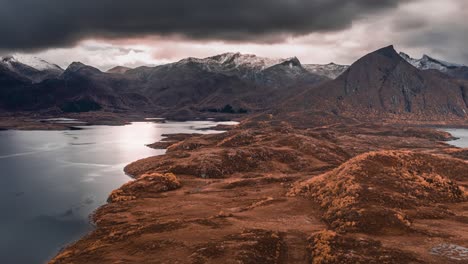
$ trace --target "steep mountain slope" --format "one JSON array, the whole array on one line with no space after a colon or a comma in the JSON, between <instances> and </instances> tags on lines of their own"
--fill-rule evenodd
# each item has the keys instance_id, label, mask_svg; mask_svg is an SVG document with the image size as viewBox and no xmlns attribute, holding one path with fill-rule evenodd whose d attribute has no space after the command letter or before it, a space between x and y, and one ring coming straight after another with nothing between
<instances>
[{"instance_id":1,"label":"steep mountain slope","mask_svg":"<svg viewBox=\"0 0 468 264\"><path fill-rule=\"evenodd\" d=\"M0 89L5 89L10 86L21 85L30 83L30 80L20 75L14 71L13 71L8 67L0 63Z\"/></svg>"},{"instance_id":2,"label":"steep mountain slope","mask_svg":"<svg viewBox=\"0 0 468 264\"><path fill-rule=\"evenodd\" d=\"M347 65L341 65L333 63L328 63L330 64L304 64L303 67L310 72L321 76L324 76L331 79L335 79L350 67Z\"/></svg>"},{"instance_id":3,"label":"steep mountain slope","mask_svg":"<svg viewBox=\"0 0 468 264\"><path fill-rule=\"evenodd\" d=\"M427 55L423 55L422 59L415 59L404 53L400 51L400 56L413 66L421 70L437 70L447 74L448 75L457 78L464 79L468 79L468 66L447 62L441 60L435 59Z\"/></svg>"},{"instance_id":4,"label":"steep mountain slope","mask_svg":"<svg viewBox=\"0 0 468 264\"><path fill-rule=\"evenodd\" d=\"M0 109L6 109L10 107L10 106L14 104L14 99L11 95L16 93L22 90L22 88L26 86L31 85L31 81L28 79L11 70L9 67L2 63L0 63Z\"/></svg>"},{"instance_id":5,"label":"steep mountain slope","mask_svg":"<svg viewBox=\"0 0 468 264\"><path fill-rule=\"evenodd\" d=\"M61 74L63 73L63 69L56 65L36 57L21 55L17 55L13 56L9 56L0 58L0 65L7 68L15 73L36 83L40 82L47 79L57 78Z\"/></svg>"},{"instance_id":6,"label":"steep mountain slope","mask_svg":"<svg viewBox=\"0 0 468 264\"><path fill-rule=\"evenodd\" d=\"M66 103L73 105L75 100L82 100L94 102L101 108L116 110L146 109L149 103L146 97L138 93L136 87L140 84L133 79L117 74L108 74L90 66L85 65L81 63L75 62L70 65L67 69L58 79L61 84L65 86L68 92L72 92Z\"/></svg>"},{"instance_id":7,"label":"steep mountain slope","mask_svg":"<svg viewBox=\"0 0 468 264\"><path fill-rule=\"evenodd\" d=\"M369 54L360 59L341 75L337 79L309 89L301 94L289 100L284 107L292 111L321 111L340 116L363 118L380 118L384 117L400 119L427 120L468 119L468 106L464 97L465 90L459 82L437 71L422 71L409 64L398 55L392 45Z\"/></svg>"}]
</instances>

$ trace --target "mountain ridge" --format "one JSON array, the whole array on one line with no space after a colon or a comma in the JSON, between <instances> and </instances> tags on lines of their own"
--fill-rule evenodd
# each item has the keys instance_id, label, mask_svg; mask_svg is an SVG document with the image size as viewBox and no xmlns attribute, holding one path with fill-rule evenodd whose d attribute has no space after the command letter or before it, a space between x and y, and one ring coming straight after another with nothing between
<instances>
[{"instance_id":1,"label":"mountain ridge","mask_svg":"<svg viewBox=\"0 0 468 264\"><path fill-rule=\"evenodd\" d=\"M415 67L421 70L437 70L446 74L452 77L461 79L468 80L468 66L465 65L448 62L434 58L425 54L423 55L421 59L415 59L403 52L400 52L399 55L409 63Z\"/></svg>"}]
</instances>

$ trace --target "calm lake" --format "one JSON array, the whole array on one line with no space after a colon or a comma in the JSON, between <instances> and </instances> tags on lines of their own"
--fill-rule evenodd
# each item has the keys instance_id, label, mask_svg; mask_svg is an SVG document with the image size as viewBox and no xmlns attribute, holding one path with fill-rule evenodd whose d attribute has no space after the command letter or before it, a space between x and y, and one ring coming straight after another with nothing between
<instances>
[{"instance_id":1,"label":"calm lake","mask_svg":"<svg viewBox=\"0 0 468 264\"><path fill-rule=\"evenodd\" d=\"M449 141L448 143L455 146L463 148L468 148L468 129L443 129L448 132L453 136L460 139L458 139L453 141Z\"/></svg>"},{"instance_id":2,"label":"calm lake","mask_svg":"<svg viewBox=\"0 0 468 264\"><path fill-rule=\"evenodd\" d=\"M82 130L64 131L0 131L0 175L1 179L0 192L0 263L43 263L55 255L61 247L79 238L93 228L89 221L89 215L98 207L104 204L110 192L130 180L123 172L124 166L133 161L146 157L163 154L165 150L155 150L144 146L162 139L162 134L177 133L217 133L221 132L207 129L218 124L235 124L230 122L193 121L195 122L171 122L163 123L139 122L124 126L88 126Z\"/></svg>"}]
</instances>

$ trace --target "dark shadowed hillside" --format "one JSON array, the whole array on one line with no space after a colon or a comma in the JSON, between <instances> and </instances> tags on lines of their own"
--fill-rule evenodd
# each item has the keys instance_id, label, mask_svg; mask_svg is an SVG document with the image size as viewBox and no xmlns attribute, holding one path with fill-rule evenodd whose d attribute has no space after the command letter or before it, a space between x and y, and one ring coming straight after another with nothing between
<instances>
[{"instance_id":1,"label":"dark shadowed hillside","mask_svg":"<svg viewBox=\"0 0 468 264\"><path fill-rule=\"evenodd\" d=\"M466 102L466 88L462 83L436 70L422 71L409 64L396 53L392 45L376 51L365 56L356 62L337 79L309 89L291 99L285 104L285 108L290 111L297 112L320 111L338 116L365 118L374 117L381 117L401 119L426 120L468 119L468 106Z\"/></svg>"}]
</instances>

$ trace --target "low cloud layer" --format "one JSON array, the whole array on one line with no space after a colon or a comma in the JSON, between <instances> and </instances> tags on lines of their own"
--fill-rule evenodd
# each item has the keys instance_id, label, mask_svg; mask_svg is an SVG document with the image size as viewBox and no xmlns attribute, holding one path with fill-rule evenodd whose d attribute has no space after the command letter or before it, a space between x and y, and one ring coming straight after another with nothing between
<instances>
[{"instance_id":1,"label":"low cloud layer","mask_svg":"<svg viewBox=\"0 0 468 264\"><path fill-rule=\"evenodd\" d=\"M9 50L32 50L73 45L79 40L93 38L129 38L149 35L174 36L195 40L215 40L263 43L281 42L291 36L297 36L317 32L326 32L342 30L350 27L353 21L369 14L374 14L397 7L404 0L347 0L238 0L234 1L208 0L83 0L76 1L58 0L14 0L16 1L0 1L0 49Z\"/></svg>"}]
</instances>

